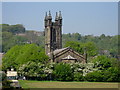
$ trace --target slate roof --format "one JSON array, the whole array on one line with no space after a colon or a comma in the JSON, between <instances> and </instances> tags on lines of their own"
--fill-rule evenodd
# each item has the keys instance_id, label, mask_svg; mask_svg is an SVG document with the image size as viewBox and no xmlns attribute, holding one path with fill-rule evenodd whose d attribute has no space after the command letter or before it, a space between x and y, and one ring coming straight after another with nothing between
<instances>
[{"instance_id":1,"label":"slate roof","mask_svg":"<svg viewBox=\"0 0 120 90\"><path fill-rule=\"evenodd\" d=\"M53 53L54 55L60 52L69 48L68 46L67 48L57 49L53 51Z\"/></svg>"},{"instance_id":2,"label":"slate roof","mask_svg":"<svg viewBox=\"0 0 120 90\"><path fill-rule=\"evenodd\" d=\"M53 53L55 56L62 54L62 52L66 51L67 50L72 50L74 53L82 58L84 58L83 55L80 54L69 47L65 47L67 48L58 49L54 50Z\"/></svg>"}]
</instances>

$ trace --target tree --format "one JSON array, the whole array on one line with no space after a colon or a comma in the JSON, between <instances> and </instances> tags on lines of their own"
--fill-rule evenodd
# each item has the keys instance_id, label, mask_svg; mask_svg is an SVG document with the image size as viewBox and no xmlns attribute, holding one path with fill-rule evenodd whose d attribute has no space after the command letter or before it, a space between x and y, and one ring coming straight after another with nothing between
<instances>
[{"instance_id":1,"label":"tree","mask_svg":"<svg viewBox=\"0 0 120 90\"><path fill-rule=\"evenodd\" d=\"M62 81L69 81L73 80L73 72L69 64L65 63L58 63L55 67L55 68L53 72L55 79L55 80Z\"/></svg>"},{"instance_id":2,"label":"tree","mask_svg":"<svg viewBox=\"0 0 120 90\"><path fill-rule=\"evenodd\" d=\"M6 52L4 51L6 51L12 46L11 39L13 37L12 33L8 32L2 32L2 51Z\"/></svg>"},{"instance_id":3,"label":"tree","mask_svg":"<svg viewBox=\"0 0 120 90\"><path fill-rule=\"evenodd\" d=\"M120 80L118 72L118 68L116 67L109 67L108 69L104 70L100 70L88 73L85 77L86 80L88 81L92 81L97 82L95 81L100 82L119 82Z\"/></svg>"},{"instance_id":4,"label":"tree","mask_svg":"<svg viewBox=\"0 0 120 90\"><path fill-rule=\"evenodd\" d=\"M9 32L10 26L9 24L2 24L1 23L0 28L2 28L2 32L5 32L3 31L8 32Z\"/></svg>"},{"instance_id":5,"label":"tree","mask_svg":"<svg viewBox=\"0 0 120 90\"><path fill-rule=\"evenodd\" d=\"M23 25L21 24L17 24L15 25L11 25L11 27L9 28L11 28L10 32L14 33L12 34L24 33L25 33L25 29Z\"/></svg>"},{"instance_id":6,"label":"tree","mask_svg":"<svg viewBox=\"0 0 120 90\"><path fill-rule=\"evenodd\" d=\"M120 41L119 37L120 35L115 35L117 36L113 36L110 40L110 48L109 49L110 53L113 57L117 57L118 53L118 48L120 45L119 43ZM111 49L111 47L112 47L112 48Z\"/></svg>"},{"instance_id":7,"label":"tree","mask_svg":"<svg viewBox=\"0 0 120 90\"><path fill-rule=\"evenodd\" d=\"M103 77L102 73L98 71L93 71L95 72L91 72L86 75L85 78L87 81L98 82L102 82L103 81Z\"/></svg>"},{"instance_id":8,"label":"tree","mask_svg":"<svg viewBox=\"0 0 120 90\"><path fill-rule=\"evenodd\" d=\"M67 43L66 41L65 47L69 47L68 46L70 47L81 54L85 54L84 53L86 47L86 52L88 55L89 56L93 56L97 55L97 49L96 45L92 42L80 43L81 42L69 41Z\"/></svg>"},{"instance_id":9,"label":"tree","mask_svg":"<svg viewBox=\"0 0 120 90\"><path fill-rule=\"evenodd\" d=\"M93 56L97 55L98 51L97 53L97 48L95 44L92 42L88 42L84 44L83 48L87 48L86 49L87 52L85 52L89 55L87 56Z\"/></svg>"},{"instance_id":10,"label":"tree","mask_svg":"<svg viewBox=\"0 0 120 90\"><path fill-rule=\"evenodd\" d=\"M119 74L120 75L118 67L109 67L108 69L103 71L103 75L104 75L103 79L104 81L113 82L119 82L120 80Z\"/></svg>"},{"instance_id":11,"label":"tree","mask_svg":"<svg viewBox=\"0 0 120 90\"><path fill-rule=\"evenodd\" d=\"M112 66L112 62L111 64L112 60L111 62L112 59L104 55L100 56L96 56L98 57L94 58L92 62L97 66L95 67L100 67L104 69L106 69Z\"/></svg>"},{"instance_id":12,"label":"tree","mask_svg":"<svg viewBox=\"0 0 120 90\"><path fill-rule=\"evenodd\" d=\"M81 40L81 35L78 33L74 33L72 34L73 38L75 38L77 40Z\"/></svg>"},{"instance_id":13,"label":"tree","mask_svg":"<svg viewBox=\"0 0 120 90\"><path fill-rule=\"evenodd\" d=\"M101 34L103 35L100 35L100 39L104 39L106 37L105 34Z\"/></svg>"},{"instance_id":14,"label":"tree","mask_svg":"<svg viewBox=\"0 0 120 90\"><path fill-rule=\"evenodd\" d=\"M15 46L8 51L4 56L2 59L2 69L5 70L12 68L11 67L11 66L16 67L17 66L17 62L16 64L15 60L18 56L21 48L22 47L17 45Z\"/></svg>"},{"instance_id":15,"label":"tree","mask_svg":"<svg viewBox=\"0 0 120 90\"><path fill-rule=\"evenodd\" d=\"M19 66L23 64L28 62L29 61L34 61L38 63L39 62L44 63L48 62L48 56L45 55L44 49L41 49L43 48L36 46L38 45L32 44L27 44L23 45L17 45L13 47L4 55L2 64L3 66L3 70L6 70L7 68L11 68L11 66L17 69L19 68Z\"/></svg>"},{"instance_id":16,"label":"tree","mask_svg":"<svg viewBox=\"0 0 120 90\"><path fill-rule=\"evenodd\" d=\"M20 66L18 70L19 75L24 76L28 79L37 80L45 80L49 79L49 75L52 73L52 69L49 68L45 65L47 64L41 64L43 63L39 62L38 63L34 61L28 61L28 62Z\"/></svg>"},{"instance_id":17,"label":"tree","mask_svg":"<svg viewBox=\"0 0 120 90\"><path fill-rule=\"evenodd\" d=\"M66 41L65 47L70 47L81 54L85 53L84 52L83 45L83 43L81 43L73 41L68 41L67 43Z\"/></svg>"},{"instance_id":18,"label":"tree","mask_svg":"<svg viewBox=\"0 0 120 90\"><path fill-rule=\"evenodd\" d=\"M83 76L80 72L76 72L75 74L74 72L74 81L84 81L84 77Z\"/></svg>"},{"instance_id":19,"label":"tree","mask_svg":"<svg viewBox=\"0 0 120 90\"><path fill-rule=\"evenodd\" d=\"M2 31L5 32L3 31L8 32L10 32L14 34L23 33L25 32L25 29L23 25L21 24L11 25L7 24L4 24L0 25L1 27L2 25Z\"/></svg>"},{"instance_id":20,"label":"tree","mask_svg":"<svg viewBox=\"0 0 120 90\"><path fill-rule=\"evenodd\" d=\"M20 36L17 36L14 34L23 33L25 32L25 30L24 26L20 24L14 25L5 24L1 24L0 26L2 27L2 52L6 52L13 46L17 45L18 44L22 44L20 43L26 41L26 38L25 37L21 37L21 38L20 40Z\"/></svg>"}]
</instances>

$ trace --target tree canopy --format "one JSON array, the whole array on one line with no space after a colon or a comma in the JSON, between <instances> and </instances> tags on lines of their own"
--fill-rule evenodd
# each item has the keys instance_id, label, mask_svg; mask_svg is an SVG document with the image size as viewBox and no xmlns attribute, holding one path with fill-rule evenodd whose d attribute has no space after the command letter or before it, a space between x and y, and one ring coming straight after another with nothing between
<instances>
[{"instance_id":1,"label":"tree canopy","mask_svg":"<svg viewBox=\"0 0 120 90\"><path fill-rule=\"evenodd\" d=\"M48 56L45 55L44 49L34 44L27 44L23 45L17 45L13 47L4 55L3 60L3 65L2 65L4 70L11 68L11 65L13 68L17 68L16 69L21 65L28 62L29 61L33 61L37 62L46 63L48 60Z\"/></svg>"},{"instance_id":2,"label":"tree canopy","mask_svg":"<svg viewBox=\"0 0 120 90\"><path fill-rule=\"evenodd\" d=\"M95 44L93 43L95 42L88 42L84 43L73 41L68 41L67 43L66 41L65 47L69 47L73 48L73 49L81 54L84 54L85 51L88 55L89 56L95 56L98 52L97 53L97 48Z\"/></svg>"},{"instance_id":3,"label":"tree canopy","mask_svg":"<svg viewBox=\"0 0 120 90\"><path fill-rule=\"evenodd\" d=\"M2 27L2 31L5 32L11 32L13 34L24 33L25 31L25 27L21 24L12 25L6 24L1 24L0 27Z\"/></svg>"}]
</instances>

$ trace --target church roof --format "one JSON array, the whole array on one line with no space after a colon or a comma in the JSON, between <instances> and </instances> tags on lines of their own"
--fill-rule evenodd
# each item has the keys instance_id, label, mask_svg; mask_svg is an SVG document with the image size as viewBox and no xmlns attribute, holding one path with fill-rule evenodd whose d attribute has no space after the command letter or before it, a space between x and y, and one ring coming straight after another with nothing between
<instances>
[{"instance_id":1,"label":"church roof","mask_svg":"<svg viewBox=\"0 0 120 90\"><path fill-rule=\"evenodd\" d=\"M71 48L69 47L65 47L67 48L57 49L53 51L54 58L56 58L61 55L64 54L69 51L73 52L73 53L82 58L84 58L84 56L75 51ZM73 58L69 56L66 58L71 58L71 59ZM75 59L75 58L74 57L74 59Z\"/></svg>"},{"instance_id":2,"label":"church roof","mask_svg":"<svg viewBox=\"0 0 120 90\"><path fill-rule=\"evenodd\" d=\"M68 59L66 60L73 59L77 59L75 58L70 55L69 55L66 57L61 59Z\"/></svg>"},{"instance_id":3,"label":"church roof","mask_svg":"<svg viewBox=\"0 0 120 90\"><path fill-rule=\"evenodd\" d=\"M54 55L60 52L69 48L68 46L67 48L57 49L53 51L53 53Z\"/></svg>"}]
</instances>

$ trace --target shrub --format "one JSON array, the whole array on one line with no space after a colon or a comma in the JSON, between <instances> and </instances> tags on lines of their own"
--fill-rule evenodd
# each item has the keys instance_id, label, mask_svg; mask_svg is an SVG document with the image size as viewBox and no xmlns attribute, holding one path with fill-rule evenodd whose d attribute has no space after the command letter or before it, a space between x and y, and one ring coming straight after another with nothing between
<instances>
[{"instance_id":1,"label":"shrub","mask_svg":"<svg viewBox=\"0 0 120 90\"><path fill-rule=\"evenodd\" d=\"M69 81L73 80L73 71L70 66L69 64L63 63L58 63L58 65L57 63L53 72L55 80L62 81Z\"/></svg>"},{"instance_id":2,"label":"shrub","mask_svg":"<svg viewBox=\"0 0 120 90\"><path fill-rule=\"evenodd\" d=\"M83 75L81 73L77 72L78 73L74 73L74 81L84 81Z\"/></svg>"},{"instance_id":3,"label":"shrub","mask_svg":"<svg viewBox=\"0 0 120 90\"><path fill-rule=\"evenodd\" d=\"M116 67L112 67L108 68L109 69L102 71L104 72L103 76L104 75L103 79L104 78L103 80L105 81L112 82L119 82L120 80L119 76L118 75L118 68Z\"/></svg>"},{"instance_id":4,"label":"shrub","mask_svg":"<svg viewBox=\"0 0 120 90\"><path fill-rule=\"evenodd\" d=\"M19 70L18 74L19 72L19 75L26 76L27 79L38 80L45 80L49 79L49 75L52 73L52 69L48 68L45 64L33 62L34 61L31 61L27 62L28 63L22 65L19 69L18 72Z\"/></svg>"},{"instance_id":5,"label":"shrub","mask_svg":"<svg viewBox=\"0 0 120 90\"><path fill-rule=\"evenodd\" d=\"M95 72L91 72L86 75L85 78L87 81L99 82L103 81L103 77L102 73L98 71L93 71Z\"/></svg>"}]
</instances>

